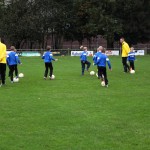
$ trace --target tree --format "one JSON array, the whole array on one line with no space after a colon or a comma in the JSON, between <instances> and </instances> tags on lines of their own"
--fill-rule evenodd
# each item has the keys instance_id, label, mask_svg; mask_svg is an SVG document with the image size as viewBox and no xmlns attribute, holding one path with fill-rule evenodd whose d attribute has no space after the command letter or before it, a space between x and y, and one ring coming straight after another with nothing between
<instances>
[{"instance_id":1,"label":"tree","mask_svg":"<svg viewBox=\"0 0 150 150\"><path fill-rule=\"evenodd\" d=\"M150 22L149 18L150 14L150 4L149 0L133 0L135 1L130 0L126 1L120 0L116 0L116 6L117 8L115 14L121 19L123 26L123 32L122 36L126 36L125 37L130 44L130 45L135 44L139 42L146 42L150 40ZM117 13L118 12L120 13Z\"/></svg>"}]
</instances>

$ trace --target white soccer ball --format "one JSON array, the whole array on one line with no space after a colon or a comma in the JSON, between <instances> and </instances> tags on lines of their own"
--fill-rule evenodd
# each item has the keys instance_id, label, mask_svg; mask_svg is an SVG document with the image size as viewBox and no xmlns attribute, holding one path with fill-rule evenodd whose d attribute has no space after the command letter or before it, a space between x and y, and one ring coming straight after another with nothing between
<instances>
[{"instance_id":1,"label":"white soccer ball","mask_svg":"<svg viewBox=\"0 0 150 150\"><path fill-rule=\"evenodd\" d=\"M19 73L19 78L25 77L24 76L24 74L23 73Z\"/></svg>"},{"instance_id":2,"label":"white soccer ball","mask_svg":"<svg viewBox=\"0 0 150 150\"><path fill-rule=\"evenodd\" d=\"M135 73L135 70L131 70L130 73L133 74Z\"/></svg>"},{"instance_id":3,"label":"white soccer ball","mask_svg":"<svg viewBox=\"0 0 150 150\"><path fill-rule=\"evenodd\" d=\"M105 81L102 81L101 84L101 86L105 86Z\"/></svg>"},{"instance_id":4,"label":"white soccer ball","mask_svg":"<svg viewBox=\"0 0 150 150\"><path fill-rule=\"evenodd\" d=\"M55 75L53 75L52 74L51 79L55 79Z\"/></svg>"},{"instance_id":5,"label":"white soccer ball","mask_svg":"<svg viewBox=\"0 0 150 150\"><path fill-rule=\"evenodd\" d=\"M96 73L93 71L91 71L90 74L92 76Z\"/></svg>"},{"instance_id":6,"label":"white soccer ball","mask_svg":"<svg viewBox=\"0 0 150 150\"><path fill-rule=\"evenodd\" d=\"M19 78L14 77L13 80L13 82L19 82Z\"/></svg>"}]
</instances>

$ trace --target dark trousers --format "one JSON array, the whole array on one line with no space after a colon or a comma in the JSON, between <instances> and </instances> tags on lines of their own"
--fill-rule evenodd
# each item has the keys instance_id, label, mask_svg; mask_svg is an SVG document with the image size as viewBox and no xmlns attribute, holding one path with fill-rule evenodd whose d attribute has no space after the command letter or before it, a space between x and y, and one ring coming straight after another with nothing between
<instances>
[{"instance_id":1,"label":"dark trousers","mask_svg":"<svg viewBox=\"0 0 150 150\"><path fill-rule=\"evenodd\" d=\"M130 63L130 69L135 70L134 61L129 61Z\"/></svg>"},{"instance_id":2,"label":"dark trousers","mask_svg":"<svg viewBox=\"0 0 150 150\"><path fill-rule=\"evenodd\" d=\"M122 57L122 63L124 68L124 72L126 72L130 70L129 65L127 63L127 57Z\"/></svg>"},{"instance_id":3,"label":"dark trousers","mask_svg":"<svg viewBox=\"0 0 150 150\"><path fill-rule=\"evenodd\" d=\"M87 69L86 67L87 71L90 67L91 63L87 61L81 61L82 70L82 74L84 74L85 66L86 65L87 65Z\"/></svg>"},{"instance_id":4,"label":"dark trousers","mask_svg":"<svg viewBox=\"0 0 150 150\"><path fill-rule=\"evenodd\" d=\"M98 77L99 79L100 77L100 69L99 71L98 67L97 65Z\"/></svg>"},{"instance_id":5,"label":"dark trousers","mask_svg":"<svg viewBox=\"0 0 150 150\"><path fill-rule=\"evenodd\" d=\"M13 80L13 73L15 70L15 76L18 77L18 70L17 65L11 65L9 66L10 72L9 71L10 79L12 82Z\"/></svg>"},{"instance_id":6,"label":"dark trousers","mask_svg":"<svg viewBox=\"0 0 150 150\"><path fill-rule=\"evenodd\" d=\"M2 63L0 63L0 80L2 80L2 84L5 84L5 80L6 72L6 64Z\"/></svg>"},{"instance_id":7,"label":"dark trousers","mask_svg":"<svg viewBox=\"0 0 150 150\"><path fill-rule=\"evenodd\" d=\"M50 69L50 73L49 76L51 77L53 73L53 66L51 62L49 63L45 63L45 70L44 77L47 77L48 73L49 68Z\"/></svg>"},{"instance_id":8,"label":"dark trousers","mask_svg":"<svg viewBox=\"0 0 150 150\"><path fill-rule=\"evenodd\" d=\"M104 80L105 81L105 85L108 85L108 81L107 76L106 67L104 67L98 66L98 71L100 75L100 77L102 81Z\"/></svg>"}]
</instances>

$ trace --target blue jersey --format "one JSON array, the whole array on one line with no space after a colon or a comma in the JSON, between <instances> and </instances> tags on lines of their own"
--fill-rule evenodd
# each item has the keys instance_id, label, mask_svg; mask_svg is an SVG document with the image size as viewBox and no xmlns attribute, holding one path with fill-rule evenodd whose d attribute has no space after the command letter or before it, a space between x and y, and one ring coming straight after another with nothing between
<instances>
[{"instance_id":1,"label":"blue jersey","mask_svg":"<svg viewBox=\"0 0 150 150\"><path fill-rule=\"evenodd\" d=\"M96 62L97 66L102 67L106 67L106 61L110 70L111 68L111 64L109 60L109 59L105 54L101 53L102 54L97 57L97 61Z\"/></svg>"},{"instance_id":2,"label":"blue jersey","mask_svg":"<svg viewBox=\"0 0 150 150\"><path fill-rule=\"evenodd\" d=\"M43 58L45 63L49 63L53 61L51 60L55 60L53 57L52 53L49 51L48 51L44 53L42 57L42 60Z\"/></svg>"},{"instance_id":3,"label":"blue jersey","mask_svg":"<svg viewBox=\"0 0 150 150\"><path fill-rule=\"evenodd\" d=\"M83 61L87 61L87 52L83 51L80 56L80 60Z\"/></svg>"},{"instance_id":4,"label":"blue jersey","mask_svg":"<svg viewBox=\"0 0 150 150\"><path fill-rule=\"evenodd\" d=\"M96 64L98 56L102 55L101 54L101 52L98 52L94 54L93 58L94 64Z\"/></svg>"},{"instance_id":5,"label":"blue jersey","mask_svg":"<svg viewBox=\"0 0 150 150\"><path fill-rule=\"evenodd\" d=\"M129 52L128 55L128 61L135 61L135 52Z\"/></svg>"},{"instance_id":6,"label":"blue jersey","mask_svg":"<svg viewBox=\"0 0 150 150\"><path fill-rule=\"evenodd\" d=\"M17 65L19 63L20 64L21 63L17 53L13 51L11 52L7 55L7 64L10 65Z\"/></svg>"}]
</instances>

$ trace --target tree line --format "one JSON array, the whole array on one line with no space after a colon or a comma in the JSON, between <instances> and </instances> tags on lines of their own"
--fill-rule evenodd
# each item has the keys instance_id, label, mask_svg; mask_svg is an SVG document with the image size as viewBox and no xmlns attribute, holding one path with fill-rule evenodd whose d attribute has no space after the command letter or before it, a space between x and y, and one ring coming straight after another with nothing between
<instances>
[{"instance_id":1,"label":"tree line","mask_svg":"<svg viewBox=\"0 0 150 150\"><path fill-rule=\"evenodd\" d=\"M150 14L150 0L86 0L0 0L0 36L10 41L14 45L18 48L21 48L21 42L30 42L30 49L34 43L39 43L39 47L44 47L47 40L51 39L52 46L56 48L61 48L63 45L63 40L74 41L78 41L81 45L85 38L90 42L91 42L92 37L96 37L101 34L107 41L107 47L113 47L113 43L118 40L123 35L130 44L135 44L139 42L148 42L150 39L150 22L149 18Z\"/></svg>"}]
</instances>

